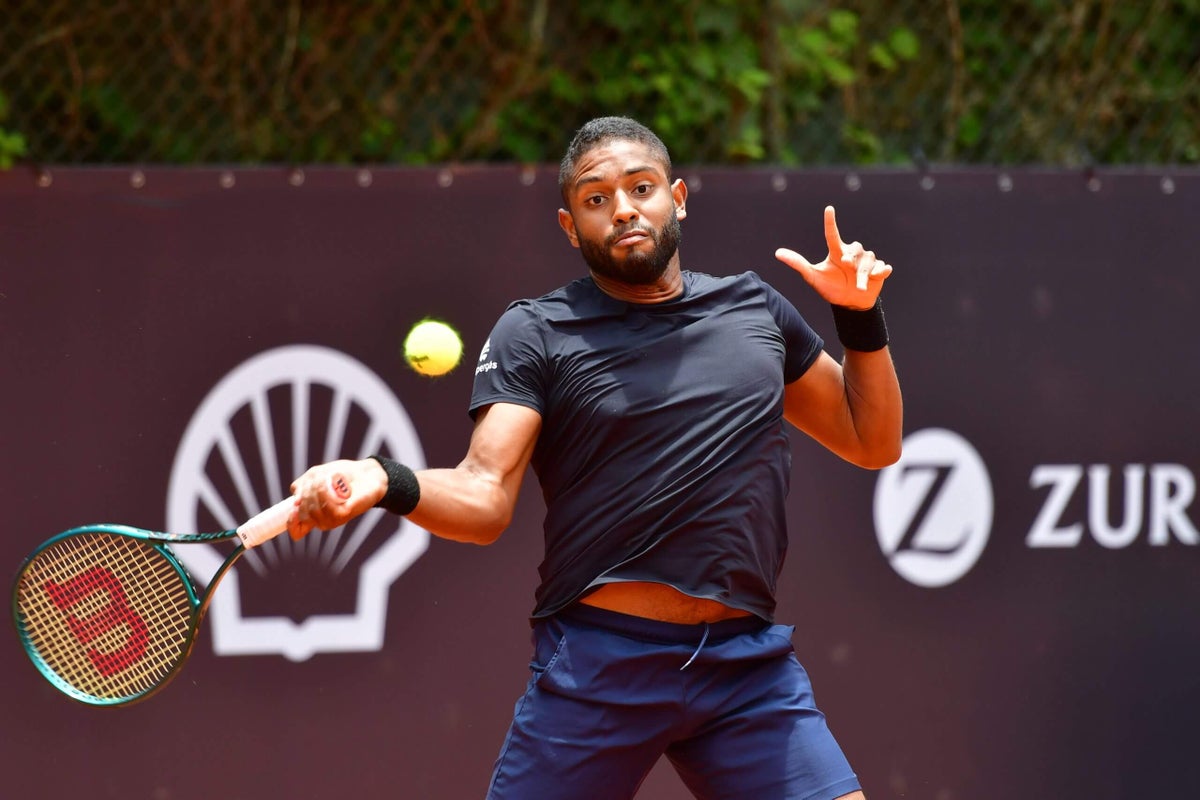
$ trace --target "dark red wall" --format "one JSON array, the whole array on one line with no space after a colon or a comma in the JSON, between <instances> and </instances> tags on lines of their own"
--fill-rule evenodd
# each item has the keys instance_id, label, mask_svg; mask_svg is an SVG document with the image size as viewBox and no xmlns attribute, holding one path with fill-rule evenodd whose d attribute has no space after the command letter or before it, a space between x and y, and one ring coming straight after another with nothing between
<instances>
[{"instance_id":1,"label":"dark red wall","mask_svg":"<svg viewBox=\"0 0 1200 800\"><path fill-rule=\"evenodd\" d=\"M897 268L884 295L906 406L906 432L946 428L967 440L985 464L995 506L986 546L973 568L945 587L921 588L895 572L878 542L873 512L880 474L851 469L795 433L791 554L782 580L780 618L797 626L796 648L813 677L818 699L871 796L962 800L1200 796L1194 761L1200 692L1200 547L1190 538L1200 514L1187 493L1199 468L1200 337L1197 333L1200 174L1100 173L955 171L921 177L907 172L787 172L683 169L692 189L682 248L684 267L721 275L753 268L781 289L828 339L834 339L827 308L771 254L786 245L816 260L824 255L820 209L832 202L846 238L859 238ZM471 363L509 299L540 294L582 274L582 262L557 228L554 171L472 167L373 171L369 183L354 169L236 171L204 170L148 169L135 189L128 169L59 170L0 173L0 494L6 514L0 557L10 576L38 542L63 529L104 520L162 529L174 456L195 410L221 378L251 356L288 344L319 344L355 358L385 381L414 422L428 464L453 465L466 449ZM479 797L526 676L529 612L540 553L540 496L531 476L510 530L493 547L479 548L437 541L390 587L384 645L380 652L320 653L299 663L276 655L216 656L207 630L181 677L157 697L128 709L91 709L64 699L38 677L12 634L0 640L4 796L52 799L81 791L100 797ZM422 379L403 366L398 347L409 325L428 314L456 323L466 339L468 364L442 380ZM1095 538L1088 503L1102 506L1113 527L1142 500L1137 533L1126 547L1103 547ZM283 603L319 608L325 591L316 579L288 582ZM642 791L649 798L687 797L669 769L659 768ZM1071 547L1031 547L1029 534L1040 525L1079 540ZM1047 464L1085 476L1074 487L1046 482ZM1088 483L1087 469L1104 465L1112 478ZM1166 528L1165 544L1151 543L1155 518ZM1126 466L1143 477L1125 491Z\"/></svg>"}]
</instances>

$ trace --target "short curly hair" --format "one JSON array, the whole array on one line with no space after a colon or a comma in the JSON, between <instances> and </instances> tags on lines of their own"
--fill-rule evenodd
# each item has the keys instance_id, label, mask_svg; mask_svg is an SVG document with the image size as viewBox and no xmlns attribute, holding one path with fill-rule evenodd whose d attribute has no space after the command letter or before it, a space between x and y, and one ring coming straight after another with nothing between
<instances>
[{"instance_id":1,"label":"short curly hair","mask_svg":"<svg viewBox=\"0 0 1200 800\"><path fill-rule=\"evenodd\" d=\"M590 120L577 131L560 163L558 182L564 204L569 205L568 194L569 185L575 176L578 162L586 153L596 147L615 140L633 141L645 145L657 159L661 161L668 179L671 179L672 169L669 151L662 141L651 129L631 118L616 116L607 116Z\"/></svg>"}]
</instances>

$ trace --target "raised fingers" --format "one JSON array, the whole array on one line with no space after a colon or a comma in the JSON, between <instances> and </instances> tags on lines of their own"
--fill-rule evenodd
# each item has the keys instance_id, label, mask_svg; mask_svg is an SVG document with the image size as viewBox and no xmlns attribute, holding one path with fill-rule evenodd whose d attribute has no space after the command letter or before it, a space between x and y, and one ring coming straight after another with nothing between
<instances>
[{"instance_id":1,"label":"raised fingers","mask_svg":"<svg viewBox=\"0 0 1200 800\"><path fill-rule=\"evenodd\" d=\"M862 250L862 246L857 242L852 244L859 245L860 251L852 257L855 269L856 277L856 285L859 290L866 290L869 278L877 262L874 252L870 251Z\"/></svg>"},{"instance_id":2,"label":"raised fingers","mask_svg":"<svg viewBox=\"0 0 1200 800\"><path fill-rule=\"evenodd\" d=\"M891 273L893 268L888 264L881 261L875 260L871 268L865 275L861 271L858 275L858 289L865 289L869 279L877 279L882 280L888 277Z\"/></svg>"},{"instance_id":3,"label":"raised fingers","mask_svg":"<svg viewBox=\"0 0 1200 800\"><path fill-rule=\"evenodd\" d=\"M836 215L833 205L825 206L824 215L824 229L828 250L832 257L837 258L842 257L846 246L840 236L836 221Z\"/></svg>"}]
</instances>

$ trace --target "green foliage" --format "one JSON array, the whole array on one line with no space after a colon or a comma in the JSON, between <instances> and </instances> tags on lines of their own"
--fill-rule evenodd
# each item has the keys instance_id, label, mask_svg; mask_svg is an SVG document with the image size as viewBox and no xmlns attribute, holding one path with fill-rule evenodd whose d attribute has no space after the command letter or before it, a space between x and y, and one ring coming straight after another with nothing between
<instances>
[{"instance_id":1,"label":"green foliage","mask_svg":"<svg viewBox=\"0 0 1200 800\"><path fill-rule=\"evenodd\" d=\"M917 0L599 0L477 0L250 3L174 3L157 6L78 0L69 7L30 0L11 0L0 46L0 167L25 157L42 162L290 163L300 162L420 164L477 160L554 162L574 128L598 114L632 115L658 130L679 163L904 164L919 152L944 161L1069 164L1162 161L1200 163L1200 0L1115 3L1110 0L946 0L934 4Z\"/></svg>"},{"instance_id":2,"label":"green foliage","mask_svg":"<svg viewBox=\"0 0 1200 800\"><path fill-rule=\"evenodd\" d=\"M620 0L610 3L580 3L570 28L587 36L567 36L547 55L550 62L544 83L504 110L500 126L509 136L497 142L506 150L542 160L552 157L567 136L561 115L539 113L546 108L569 109L569 125L577 125L598 114L627 114L654 126L680 162L798 162L804 153L786 133L831 102L838 91L854 84L862 75L853 55L868 48L886 69L897 70L920 50L914 34L899 27L886 38L868 42L860 31L858 14L840 10L814 15L804 3L749 4L732 0L716 0L701 4L675 1L650 4ZM855 150L870 149L857 134L845 136L845 142ZM500 157L503 151L484 148L472 155L485 158Z\"/></svg>"},{"instance_id":3,"label":"green foliage","mask_svg":"<svg viewBox=\"0 0 1200 800\"><path fill-rule=\"evenodd\" d=\"M27 153L27 147L24 137L19 133L7 131L0 127L0 169L8 169L12 167L17 159Z\"/></svg>"},{"instance_id":4,"label":"green foliage","mask_svg":"<svg viewBox=\"0 0 1200 800\"><path fill-rule=\"evenodd\" d=\"M8 100L4 93L0 91L0 169L8 169L12 167L16 160L27 153L27 144L23 136L17 132L6 130L3 125L9 117Z\"/></svg>"}]
</instances>

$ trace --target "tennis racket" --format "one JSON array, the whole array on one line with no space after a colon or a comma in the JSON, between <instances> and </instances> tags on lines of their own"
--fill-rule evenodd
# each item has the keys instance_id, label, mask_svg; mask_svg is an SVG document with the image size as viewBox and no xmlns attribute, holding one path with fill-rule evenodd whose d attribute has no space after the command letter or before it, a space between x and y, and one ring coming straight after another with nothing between
<instances>
[{"instance_id":1,"label":"tennis racket","mask_svg":"<svg viewBox=\"0 0 1200 800\"><path fill-rule=\"evenodd\" d=\"M35 666L52 685L74 699L95 706L116 706L145 699L165 686L179 672L191 651L198 631L219 582L245 551L282 534L295 501L291 496L230 531L189 534L155 532L124 525L102 524L70 529L44 542L23 563L13 589L13 615L19 638ZM235 540L239 541L201 593L168 546ZM349 497L349 486L341 476L334 476L329 488L342 499Z\"/></svg>"}]
</instances>

